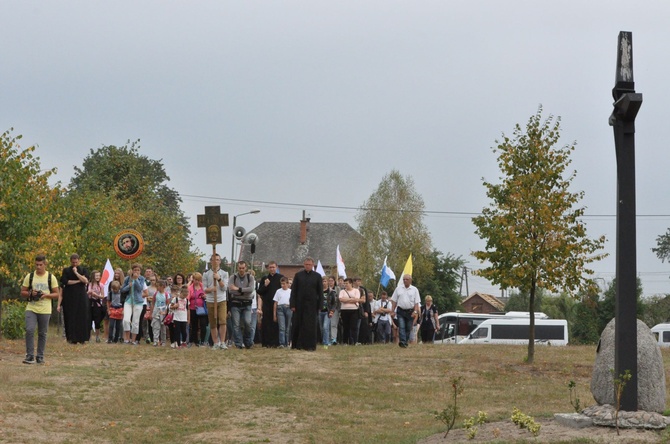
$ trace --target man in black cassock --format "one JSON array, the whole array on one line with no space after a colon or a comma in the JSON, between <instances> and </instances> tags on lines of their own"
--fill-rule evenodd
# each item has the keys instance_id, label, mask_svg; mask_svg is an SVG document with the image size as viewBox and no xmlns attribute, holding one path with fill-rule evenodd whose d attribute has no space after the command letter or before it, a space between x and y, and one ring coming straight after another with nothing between
<instances>
[{"instance_id":1,"label":"man in black cassock","mask_svg":"<svg viewBox=\"0 0 670 444\"><path fill-rule=\"evenodd\" d=\"M274 297L277 290L281 288L281 279L283 276L277 272L277 263L274 261L270 261L267 266L269 273L260 280L260 285L257 291L262 300L262 304L260 308L262 314L261 329L261 341L263 347L279 347L279 330L277 322L274 321L273 316Z\"/></svg>"},{"instance_id":2,"label":"man in black cassock","mask_svg":"<svg viewBox=\"0 0 670 444\"><path fill-rule=\"evenodd\" d=\"M292 348L310 351L315 351L317 342L318 314L320 310L320 303L322 296L323 285L322 284L322 276L317 272L313 270L314 262L311 257L307 257L304 261L304 269L296 274L293 279L293 283L291 288L290 307L293 312L292 323L293 328L292 341Z\"/></svg>"}]
</instances>

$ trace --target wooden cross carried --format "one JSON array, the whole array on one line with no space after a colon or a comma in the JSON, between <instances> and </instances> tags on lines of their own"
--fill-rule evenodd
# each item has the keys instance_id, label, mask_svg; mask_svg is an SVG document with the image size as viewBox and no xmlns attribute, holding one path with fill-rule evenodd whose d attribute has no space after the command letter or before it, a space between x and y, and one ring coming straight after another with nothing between
<instances>
[{"instance_id":1,"label":"wooden cross carried","mask_svg":"<svg viewBox=\"0 0 670 444\"><path fill-rule=\"evenodd\" d=\"M212 256L216 255L216 244L222 244L221 227L229 226L228 214L222 214L220 210L220 206L205 206L205 214L197 215L197 226L200 228L206 228L206 232L207 244L212 244ZM218 300L217 296L218 292L217 284L215 282L214 303L214 318L218 320Z\"/></svg>"}]
</instances>

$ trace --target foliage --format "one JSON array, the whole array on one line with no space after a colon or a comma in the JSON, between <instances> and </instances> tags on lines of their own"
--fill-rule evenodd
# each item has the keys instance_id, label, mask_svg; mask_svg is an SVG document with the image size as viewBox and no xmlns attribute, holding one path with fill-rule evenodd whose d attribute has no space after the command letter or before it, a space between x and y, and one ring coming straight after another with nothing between
<instances>
[{"instance_id":1,"label":"foliage","mask_svg":"<svg viewBox=\"0 0 670 444\"><path fill-rule=\"evenodd\" d=\"M598 308L598 294L593 290L582 295L582 300L575 305L573 309L572 321L570 331L571 337L570 341L574 344L593 344L597 343L600 337L601 331L599 327Z\"/></svg>"},{"instance_id":2,"label":"foliage","mask_svg":"<svg viewBox=\"0 0 670 444\"><path fill-rule=\"evenodd\" d=\"M49 211L49 202L52 191L48 183L49 178L56 173L55 169L43 170L38 157L34 157L35 145L22 150L19 144L22 135L13 136L11 129L0 135L0 288L7 286L18 288L16 281L28 271L28 267L36 253L49 253L45 250L36 251L34 246L35 236L40 230Z\"/></svg>"},{"instance_id":3,"label":"foliage","mask_svg":"<svg viewBox=\"0 0 670 444\"><path fill-rule=\"evenodd\" d=\"M468 434L468 439L472 440L475 438L478 431L477 425L481 425L485 423L487 419L487 414L482 411L478 411L477 417L471 417L464 420L463 425L466 430L467 430Z\"/></svg>"},{"instance_id":4,"label":"foliage","mask_svg":"<svg viewBox=\"0 0 670 444\"><path fill-rule=\"evenodd\" d=\"M643 314L640 318L645 322L645 324L651 327L660 323L665 323L670 321L670 295L657 295L641 300L644 307Z\"/></svg>"},{"instance_id":5,"label":"foliage","mask_svg":"<svg viewBox=\"0 0 670 444\"><path fill-rule=\"evenodd\" d=\"M514 423L522 429L526 429L534 435L532 436L538 436L541 426L540 424L535 421L532 417L523 413L516 407L513 410L511 418Z\"/></svg>"},{"instance_id":6,"label":"foliage","mask_svg":"<svg viewBox=\"0 0 670 444\"><path fill-rule=\"evenodd\" d=\"M498 164L502 175L500 184L483 181L492 205L483 209L482 215L473 218L477 234L486 241L486 250L473 252L475 257L488 265L476 273L505 288L515 288L529 293L529 311L533 313L537 288L543 288L553 292L582 290L592 283L586 276L593 273L586 265L605 256L596 253L604 244L604 237L594 240L586 237L586 228L581 219L584 213L584 207L574 208L583 197L584 192L571 192L569 188L576 173L564 178L571 161L569 155L575 148L575 144L558 147L560 135L560 118L550 117L542 121L542 107L528 121L525 131L517 124L511 138L504 136L494 150L498 155ZM532 329L528 347L528 362L532 363L534 358L534 335Z\"/></svg>"},{"instance_id":7,"label":"foliage","mask_svg":"<svg viewBox=\"0 0 670 444\"><path fill-rule=\"evenodd\" d=\"M663 263L666 260L670 260L670 227L664 234L658 236L656 240L657 244L657 248L652 248L652 250Z\"/></svg>"},{"instance_id":8,"label":"foliage","mask_svg":"<svg viewBox=\"0 0 670 444\"><path fill-rule=\"evenodd\" d=\"M401 282L401 275L409 255L413 254L413 284L422 286L427 279L433 277L433 262L431 258L431 238L428 230L423 221L425 206L421 195L416 192L413 179L409 176L403 177L399 171L393 169L388 175L384 176L377 189L363 204L356 217L358 224L358 230L364 239L353 261L352 270L357 270L357 274L361 276L364 282L379 282L384 258L388 256L387 264L396 274L397 279Z\"/></svg>"},{"instance_id":9,"label":"foliage","mask_svg":"<svg viewBox=\"0 0 670 444\"><path fill-rule=\"evenodd\" d=\"M176 191L168 187L165 182L169 179L160 160L153 160L139 153L140 145L137 141L120 147L106 146L92 151L84 160L81 168L75 166L75 175L70 182L70 189L64 200L64 207L70 209L65 214L75 228L74 250L79 252L84 262L93 267L103 267L107 258L114 257L113 239L122 229L133 228L143 235L145 248L138 260L146 266L151 266L162 275L194 271L198 268L199 253L191 247L190 230L185 216L179 206L181 199Z\"/></svg>"},{"instance_id":10,"label":"foliage","mask_svg":"<svg viewBox=\"0 0 670 444\"><path fill-rule=\"evenodd\" d=\"M613 279L604 293L603 300L599 302L598 307L599 330L598 334L600 335L610 321L615 318L616 298L616 279ZM642 298L643 289L642 286L641 281L638 277L637 282L636 306L637 314L637 318L642 319L645 312L645 307Z\"/></svg>"},{"instance_id":11,"label":"foliage","mask_svg":"<svg viewBox=\"0 0 670 444\"><path fill-rule=\"evenodd\" d=\"M627 369L624 373L613 379L614 384L615 398L616 402L615 409L615 423L617 434L618 435L620 434L619 427L618 418L620 410L621 403L621 399L623 395L624 390L627 383L632 377L631 371ZM614 374L614 370L612 369L612 373Z\"/></svg>"},{"instance_id":12,"label":"foliage","mask_svg":"<svg viewBox=\"0 0 670 444\"><path fill-rule=\"evenodd\" d=\"M451 379L451 385L452 393L451 404L440 412L435 412L435 418L443 422L448 427L444 436L446 438L450 430L452 429L459 414L459 410L457 401L459 396L463 393L463 376L459 376Z\"/></svg>"},{"instance_id":13,"label":"foliage","mask_svg":"<svg viewBox=\"0 0 670 444\"><path fill-rule=\"evenodd\" d=\"M424 297L429 294L433 297L433 301L438 309L439 313L458 310L460 308L461 298L459 291L461 276L460 271L466 262L460 256L456 257L450 254L443 255L440 251L434 250L430 256L434 269L434 273L432 277L425 278L421 284L421 293Z\"/></svg>"},{"instance_id":14,"label":"foliage","mask_svg":"<svg viewBox=\"0 0 670 444\"><path fill-rule=\"evenodd\" d=\"M2 300L2 321L1 323L2 335L5 339L21 339L25 337L25 314L26 302L24 301L13 299L15 300Z\"/></svg>"},{"instance_id":15,"label":"foliage","mask_svg":"<svg viewBox=\"0 0 670 444\"><path fill-rule=\"evenodd\" d=\"M570 402L576 412L579 413L581 412L581 403L580 399L577 394L575 381L571 380L570 380L568 384Z\"/></svg>"},{"instance_id":16,"label":"foliage","mask_svg":"<svg viewBox=\"0 0 670 444\"><path fill-rule=\"evenodd\" d=\"M511 291L509 297L509 298L505 306L505 312L514 311L528 311L530 296L528 291ZM543 309L543 305L545 292L543 289L538 289L535 298L535 311L540 313Z\"/></svg>"}]
</instances>

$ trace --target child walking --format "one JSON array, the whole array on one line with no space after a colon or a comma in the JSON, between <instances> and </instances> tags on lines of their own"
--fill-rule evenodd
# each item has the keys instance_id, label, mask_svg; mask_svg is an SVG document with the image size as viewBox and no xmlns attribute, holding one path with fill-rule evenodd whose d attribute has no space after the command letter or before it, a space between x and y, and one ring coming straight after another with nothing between
<instances>
[{"instance_id":1,"label":"child walking","mask_svg":"<svg viewBox=\"0 0 670 444\"><path fill-rule=\"evenodd\" d=\"M182 348L187 347L187 327L190 315L188 301L189 291L187 286L173 286L172 290L172 294L176 296L171 300L170 308L173 313L173 322L171 325L170 335L172 343L170 347L175 348L180 347Z\"/></svg>"},{"instance_id":2,"label":"child walking","mask_svg":"<svg viewBox=\"0 0 670 444\"><path fill-rule=\"evenodd\" d=\"M291 290L289 287L289 282L287 277L280 278L281 288L276 291L273 299L274 303L273 312L273 320L278 323L279 329L279 348L287 348L290 334L290 325L292 316L292 312L290 308L290 300Z\"/></svg>"},{"instance_id":3,"label":"child walking","mask_svg":"<svg viewBox=\"0 0 670 444\"><path fill-rule=\"evenodd\" d=\"M166 327L163 323L163 320L167 314L168 304L167 306L168 298L165 291L167 285L165 280L158 280L156 283L156 290L153 296L152 307L151 306L152 318L151 326L153 331L154 347L159 345L164 346L166 339Z\"/></svg>"},{"instance_id":4,"label":"child walking","mask_svg":"<svg viewBox=\"0 0 670 444\"><path fill-rule=\"evenodd\" d=\"M120 290L121 286L120 282L115 280L111 282L107 301L109 317L108 338L107 343L117 343L122 335L123 329L123 304L121 301L121 294Z\"/></svg>"},{"instance_id":5,"label":"child walking","mask_svg":"<svg viewBox=\"0 0 670 444\"><path fill-rule=\"evenodd\" d=\"M95 331L95 339L96 343L101 342L99 335L102 322L104 318L105 312L103 308L103 304L104 294L100 282L101 275L99 271L95 270L91 274L92 278L87 287L87 293L89 298L91 318L93 322Z\"/></svg>"}]
</instances>

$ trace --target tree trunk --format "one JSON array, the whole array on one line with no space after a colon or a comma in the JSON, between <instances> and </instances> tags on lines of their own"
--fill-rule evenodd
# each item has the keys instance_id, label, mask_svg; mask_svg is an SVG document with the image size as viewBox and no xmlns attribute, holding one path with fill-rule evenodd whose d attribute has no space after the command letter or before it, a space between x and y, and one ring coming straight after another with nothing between
<instances>
[{"instance_id":1,"label":"tree trunk","mask_svg":"<svg viewBox=\"0 0 670 444\"><path fill-rule=\"evenodd\" d=\"M529 304L529 339L528 348L527 363L533 364L534 360L535 330L535 319L534 315L535 307L535 298L536 286L535 280L533 280L530 287Z\"/></svg>"}]
</instances>

